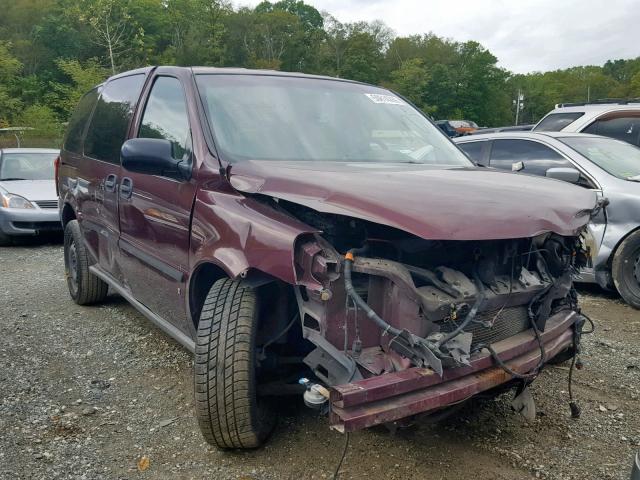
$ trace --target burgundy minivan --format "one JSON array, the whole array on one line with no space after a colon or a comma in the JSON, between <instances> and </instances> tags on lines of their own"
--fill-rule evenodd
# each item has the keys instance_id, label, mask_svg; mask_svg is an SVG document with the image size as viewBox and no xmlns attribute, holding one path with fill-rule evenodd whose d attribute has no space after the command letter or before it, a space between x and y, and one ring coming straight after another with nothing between
<instances>
[{"instance_id":1,"label":"burgundy minivan","mask_svg":"<svg viewBox=\"0 0 640 480\"><path fill-rule=\"evenodd\" d=\"M122 73L85 94L69 123L56 178L65 233L64 255L70 296L81 306L102 301L110 290L123 296L154 323L195 354L195 409L205 439L223 448L256 448L275 425L274 398L289 394L303 395L306 404L328 414L331 427L345 432L441 410L481 392L514 387L522 391L554 357L572 357L578 350L583 317L579 313L570 275L587 260L581 237L597 202L592 192L557 181L478 168L430 121L406 101L388 90L347 80L280 72L233 69L156 67Z\"/></svg>"}]
</instances>

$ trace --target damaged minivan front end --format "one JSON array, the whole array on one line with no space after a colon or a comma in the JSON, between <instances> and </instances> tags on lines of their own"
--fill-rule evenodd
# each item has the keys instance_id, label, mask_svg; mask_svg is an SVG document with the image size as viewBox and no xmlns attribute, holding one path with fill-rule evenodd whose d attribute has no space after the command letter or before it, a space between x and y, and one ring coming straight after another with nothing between
<instances>
[{"instance_id":1,"label":"damaged minivan front end","mask_svg":"<svg viewBox=\"0 0 640 480\"><path fill-rule=\"evenodd\" d=\"M295 263L300 270L300 282L296 290L305 336L317 346L304 361L324 383L331 386L331 425L339 429L348 431L397 420L415 414L442 408L516 378L533 379L547 361L562 351L573 347L582 322L576 311L576 300L570 277L586 258L577 238L544 233L534 238L490 241L429 241L408 237L394 239L393 243L377 238L367 239L362 247L350 249L343 256L319 236L300 243Z\"/></svg>"},{"instance_id":2,"label":"damaged minivan front end","mask_svg":"<svg viewBox=\"0 0 640 480\"><path fill-rule=\"evenodd\" d=\"M373 215L380 210L371 208L357 210L348 204L355 199L340 190L339 182L323 183L333 172L316 172L300 182L314 185L277 190L265 173L252 193L276 209L300 221L318 233L299 235L294 251L295 293L304 336L315 347L303 360L327 391L331 426L341 431L351 431L445 408L483 392L521 379L520 386L530 383L547 363L560 353L571 354L578 349L582 322L571 278L588 259L581 236L595 205L595 197L581 190L570 206L558 208L544 232L540 226L542 215L534 218L536 206L521 202L503 214L504 222L518 235L511 238L505 224L481 213L473 199L483 195L484 188L466 189L454 215L417 215L408 220L406 207L402 217ZM407 176L405 192L385 195L384 187L379 187L376 198L383 195L389 208L421 177L440 173L419 171ZM519 187L531 192L536 185L557 188L557 182L526 178ZM469 174L464 170L452 170L440 179L439 188L445 190L450 179ZM475 224L456 225L455 217L476 216ZM449 231L448 238L426 238L429 231ZM272 174L278 178L286 177L290 167L281 166ZM435 186L429 194L421 193L425 202L440 196ZM322 203L315 197L298 195L298 191L322 193ZM492 174L497 182L503 178L498 172L474 172L480 177ZM240 174L243 182L236 181L235 186L247 188L250 176Z\"/></svg>"}]
</instances>

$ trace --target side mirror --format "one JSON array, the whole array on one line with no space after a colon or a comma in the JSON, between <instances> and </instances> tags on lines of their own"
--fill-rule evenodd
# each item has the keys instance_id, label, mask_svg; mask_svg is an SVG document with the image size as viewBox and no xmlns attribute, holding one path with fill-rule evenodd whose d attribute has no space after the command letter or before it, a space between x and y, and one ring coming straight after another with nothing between
<instances>
[{"instance_id":1,"label":"side mirror","mask_svg":"<svg viewBox=\"0 0 640 480\"><path fill-rule=\"evenodd\" d=\"M157 175L171 177L182 177L186 179L190 178L190 167L181 165L184 161L174 159L172 152L172 145L170 141L165 139L143 138L134 138L126 141L121 148L121 159L122 167L132 172L151 175Z\"/></svg>"},{"instance_id":2,"label":"side mirror","mask_svg":"<svg viewBox=\"0 0 640 480\"><path fill-rule=\"evenodd\" d=\"M546 177L552 178L564 181L570 183L578 183L580 179L580 172L574 168L560 167L556 167L550 168L546 171Z\"/></svg>"}]
</instances>

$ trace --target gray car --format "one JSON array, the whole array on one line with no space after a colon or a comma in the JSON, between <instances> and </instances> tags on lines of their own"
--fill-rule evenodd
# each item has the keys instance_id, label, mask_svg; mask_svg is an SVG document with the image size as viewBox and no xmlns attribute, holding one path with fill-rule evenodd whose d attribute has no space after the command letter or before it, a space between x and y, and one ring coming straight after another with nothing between
<instances>
[{"instance_id":1,"label":"gray car","mask_svg":"<svg viewBox=\"0 0 640 480\"><path fill-rule=\"evenodd\" d=\"M549 177L569 182L595 191L600 198L606 198L608 202L591 224L594 262L581 272L576 281L596 283L605 288L616 288L625 301L636 308L640 308L640 148L618 140L589 134L562 132L510 132L504 133L482 134L456 139L458 146L473 160L480 165L522 173ZM555 212L551 211L547 213L552 218Z\"/></svg>"},{"instance_id":2,"label":"gray car","mask_svg":"<svg viewBox=\"0 0 640 480\"><path fill-rule=\"evenodd\" d=\"M14 148L10 149L0 149L0 245L10 244L13 237L38 234L44 232L61 231L54 177L54 160L59 154L59 150L49 149L41 149Z\"/></svg>"}]
</instances>

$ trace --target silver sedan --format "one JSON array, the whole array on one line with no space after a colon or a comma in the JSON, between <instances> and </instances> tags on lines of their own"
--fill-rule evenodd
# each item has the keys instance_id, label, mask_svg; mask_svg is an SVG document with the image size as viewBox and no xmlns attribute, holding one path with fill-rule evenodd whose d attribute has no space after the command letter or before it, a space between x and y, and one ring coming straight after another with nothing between
<instances>
[{"instance_id":1,"label":"silver sedan","mask_svg":"<svg viewBox=\"0 0 640 480\"><path fill-rule=\"evenodd\" d=\"M11 243L11 239L16 236L35 235L42 232L61 231L61 224L58 212L58 206L54 178L54 159L59 155L59 150L43 149L11 148L13 149L0 149L0 245Z\"/></svg>"},{"instance_id":2,"label":"silver sedan","mask_svg":"<svg viewBox=\"0 0 640 480\"><path fill-rule=\"evenodd\" d=\"M595 218L590 226L593 236L592 255L593 263L578 276L577 281L594 282L605 288L616 288L625 301L636 308L640 308L640 148L619 140L588 134L561 132L512 132L506 133L480 134L456 139L458 146L474 161L480 165L526 174L540 175L576 184L595 191L604 201L605 206Z\"/></svg>"}]
</instances>

